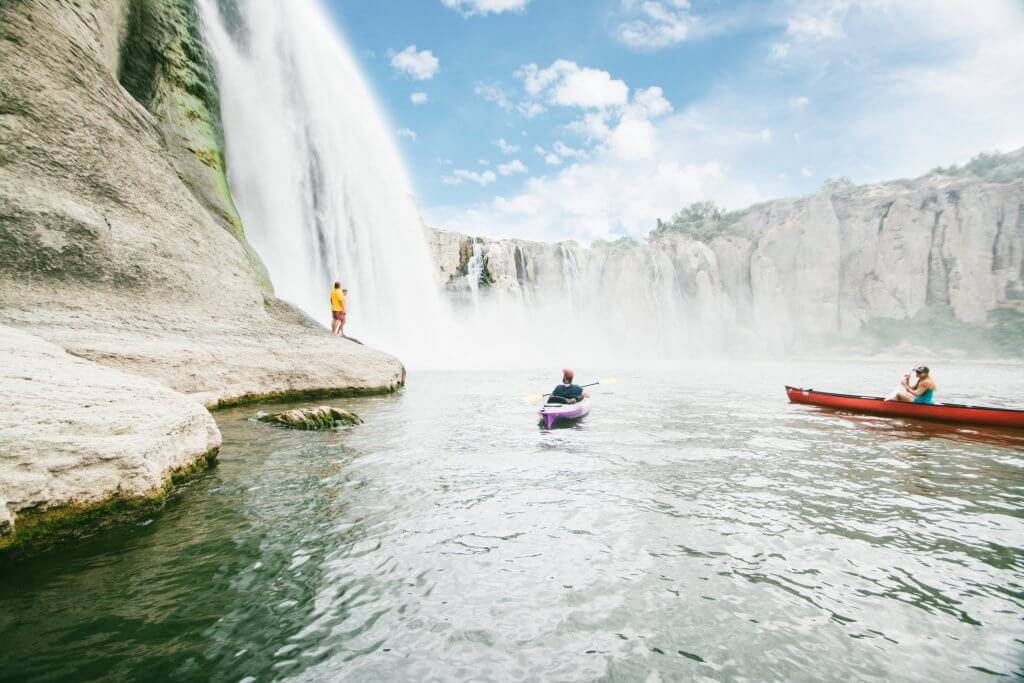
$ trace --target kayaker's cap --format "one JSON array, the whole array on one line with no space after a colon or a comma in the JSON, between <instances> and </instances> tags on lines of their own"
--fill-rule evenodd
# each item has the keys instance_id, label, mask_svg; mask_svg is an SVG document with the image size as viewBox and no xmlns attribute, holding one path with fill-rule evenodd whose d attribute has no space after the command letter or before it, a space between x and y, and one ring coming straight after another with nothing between
<instances>
[{"instance_id":1,"label":"kayaker's cap","mask_svg":"<svg viewBox=\"0 0 1024 683\"><path fill-rule=\"evenodd\" d=\"M563 374L563 383L571 383L574 378L574 372L570 369L566 368L562 370Z\"/></svg>"},{"instance_id":2,"label":"kayaker's cap","mask_svg":"<svg viewBox=\"0 0 1024 683\"><path fill-rule=\"evenodd\" d=\"M929 369L926 365L922 365L915 368L915 372L921 374L925 374L929 373Z\"/></svg>"}]
</instances>

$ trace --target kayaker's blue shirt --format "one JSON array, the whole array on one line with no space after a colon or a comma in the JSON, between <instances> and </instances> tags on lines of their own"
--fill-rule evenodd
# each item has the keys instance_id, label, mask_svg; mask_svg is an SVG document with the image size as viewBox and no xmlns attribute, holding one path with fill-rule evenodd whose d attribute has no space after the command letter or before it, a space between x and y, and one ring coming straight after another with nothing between
<instances>
[{"instance_id":1,"label":"kayaker's blue shirt","mask_svg":"<svg viewBox=\"0 0 1024 683\"><path fill-rule=\"evenodd\" d=\"M925 404L929 404L933 403L933 398L934 390L929 388L920 395L914 398L914 403Z\"/></svg>"},{"instance_id":2,"label":"kayaker's blue shirt","mask_svg":"<svg viewBox=\"0 0 1024 683\"><path fill-rule=\"evenodd\" d=\"M551 396L566 399L578 399L582 397L583 389L579 385L571 384L572 385L558 384L552 392Z\"/></svg>"}]
</instances>

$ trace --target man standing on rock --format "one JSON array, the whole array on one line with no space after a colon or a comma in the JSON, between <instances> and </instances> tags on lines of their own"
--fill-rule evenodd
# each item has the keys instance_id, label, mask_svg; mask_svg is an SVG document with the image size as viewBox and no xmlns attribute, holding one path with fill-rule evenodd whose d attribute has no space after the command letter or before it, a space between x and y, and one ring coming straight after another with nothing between
<instances>
[{"instance_id":1,"label":"man standing on rock","mask_svg":"<svg viewBox=\"0 0 1024 683\"><path fill-rule=\"evenodd\" d=\"M347 289L341 289L340 282L335 282L333 290L331 292L332 326L331 331L334 336L344 336L344 327L346 314L347 296Z\"/></svg>"}]
</instances>

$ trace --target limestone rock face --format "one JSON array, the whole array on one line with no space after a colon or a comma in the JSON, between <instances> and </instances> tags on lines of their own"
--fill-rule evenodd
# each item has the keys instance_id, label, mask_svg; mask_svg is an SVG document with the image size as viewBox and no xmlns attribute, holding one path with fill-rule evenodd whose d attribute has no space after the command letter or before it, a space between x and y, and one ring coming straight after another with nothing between
<instances>
[{"instance_id":1,"label":"limestone rock face","mask_svg":"<svg viewBox=\"0 0 1024 683\"><path fill-rule=\"evenodd\" d=\"M513 298L541 308L544 301L568 301L575 290L603 300L607 317L625 321L639 309L656 318L659 328L678 323L681 315L692 328L719 327L718 339L746 336L765 346L784 349L803 335L849 334L873 319L912 319L929 306L948 306L957 321L982 324L990 311L1022 297L1024 289L1024 179L990 182L978 177L936 174L913 180L862 186L838 186L804 198L775 200L738 212L729 227L705 243L679 233L657 233L646 244L597 244L587 249L573 243L548 244L516 240L490 240L445 233L431 240L441 280L455 295L465 290L467 245L483 256L479 288L485 297ZM1024 149L1006 157L1024 160Z\"/></svg>"},{"instance_id":2,"label":"limestone rock face","mask_svg":"<svg viewBox=\"0 0 1024 683\"><path fill-rule=\"evenodd\" d=\"M3 5L0 57L0 320L59 344L79 356L158 380L212 404L245 396L351 387L358 390L394 389L405 376L398 360L372 349L330 337L293 308L269 295L238 231L230 227L233 211L216 189L223 159L211 115L213 79L204 79L201 46L194 38L192 0L97 0L88 4L66 0L26 0ZM200 172L181 161L181 154L217 162Z\"/></svg>"},{"instance_id":3,"label":"limestone rock face","mask_svg":"<svg viewBox=\"0 0 1024 683\"><path fill-rule=\"evenodd\" d=\"M256 420L263 422L303 430L318 430L333 429L339 426L363 424L363 420L357 415L347 410L326 406L318 406L313 408L294 409L273 414L257 413Z\"/></svg>"},{"instance_id":4,"label":"limestone rock face","mask_svg":"<svg viewBox=\"0 0 1024 683\"><path fill-rule=\"evenodd\" d=\"M211 414L195 401L155 382L72 356L57 345L8 326L0 326L0 393L5 399L0 416L0 526L17 529L17 515L28 509L48 509L95 504L112 497L134 498L148 496L166 486L172 473L191 467L197 460L216 452L222 440Z\"/></svg>"},{"instance_id":5,"label":"limestone rock face","mask_svg":"<svg viewBox=\"0 0 1024 683\"><path fill-rule=\"evenodd\" d=\"M0 451L0 526L17 527L16 512L26 506L52 507L115 495L144 496L160 487L170 473L214 448L219 438L214 421L203 408L256 397L394 391L405 379L400 361L374 349L328 336L325 330L273 295L261 264L247 244L227 187L215 83L197 30L193 0L22 0L0 3L0 320L10 340L0 351L5 400L15 390L19 398L3 408L4 446Z\"/></svg>"}]
</instances>

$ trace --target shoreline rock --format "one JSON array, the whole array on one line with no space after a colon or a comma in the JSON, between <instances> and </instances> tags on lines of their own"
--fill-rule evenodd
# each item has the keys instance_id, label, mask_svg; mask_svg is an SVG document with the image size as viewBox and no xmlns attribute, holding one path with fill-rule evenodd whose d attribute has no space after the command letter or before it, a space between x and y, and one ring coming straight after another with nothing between
<instances>
[{"instance_id":1,"label":"shoreline rock","mask_svg":"<svg viewBox=\"0 0 1024 683\"><path fill-rule=\"evenodd\" d=\"M133 508L134 503L166 495L169 481L208 463L220 445L220 432L208 409L262 400L392 392L403 386L406 371L396 358L378 350L331 337L305 314L274 296L263 265L248 244L228 187L214 78L197 28L194 0L23 0L0 4L0 395L10 399L0 419L0 546L14 547L21 536L66 538L78 519L84 530Z\"/></svg>"},{"instance_id":2,"label":"shoreline rock","mask_svg":"<svg viewBox=\"0 0 1024 683\"><path fill-rule=\"evenodd\" d=\"M0 353L5 361L0 368L0 390L9 404L0 414L0 501L4 502L0 515L6 528L0 536L0 553L26 545L44 545L47 528L59 535L67 535L73 517L86 517L110 505L130 506L153 497L164 497L174 479L203 468L215 458L221 443L221 434L211 414L195 401L157 383L69 355L58 346L13 328L0 325Z\"/></svg>"}]
</instances>

